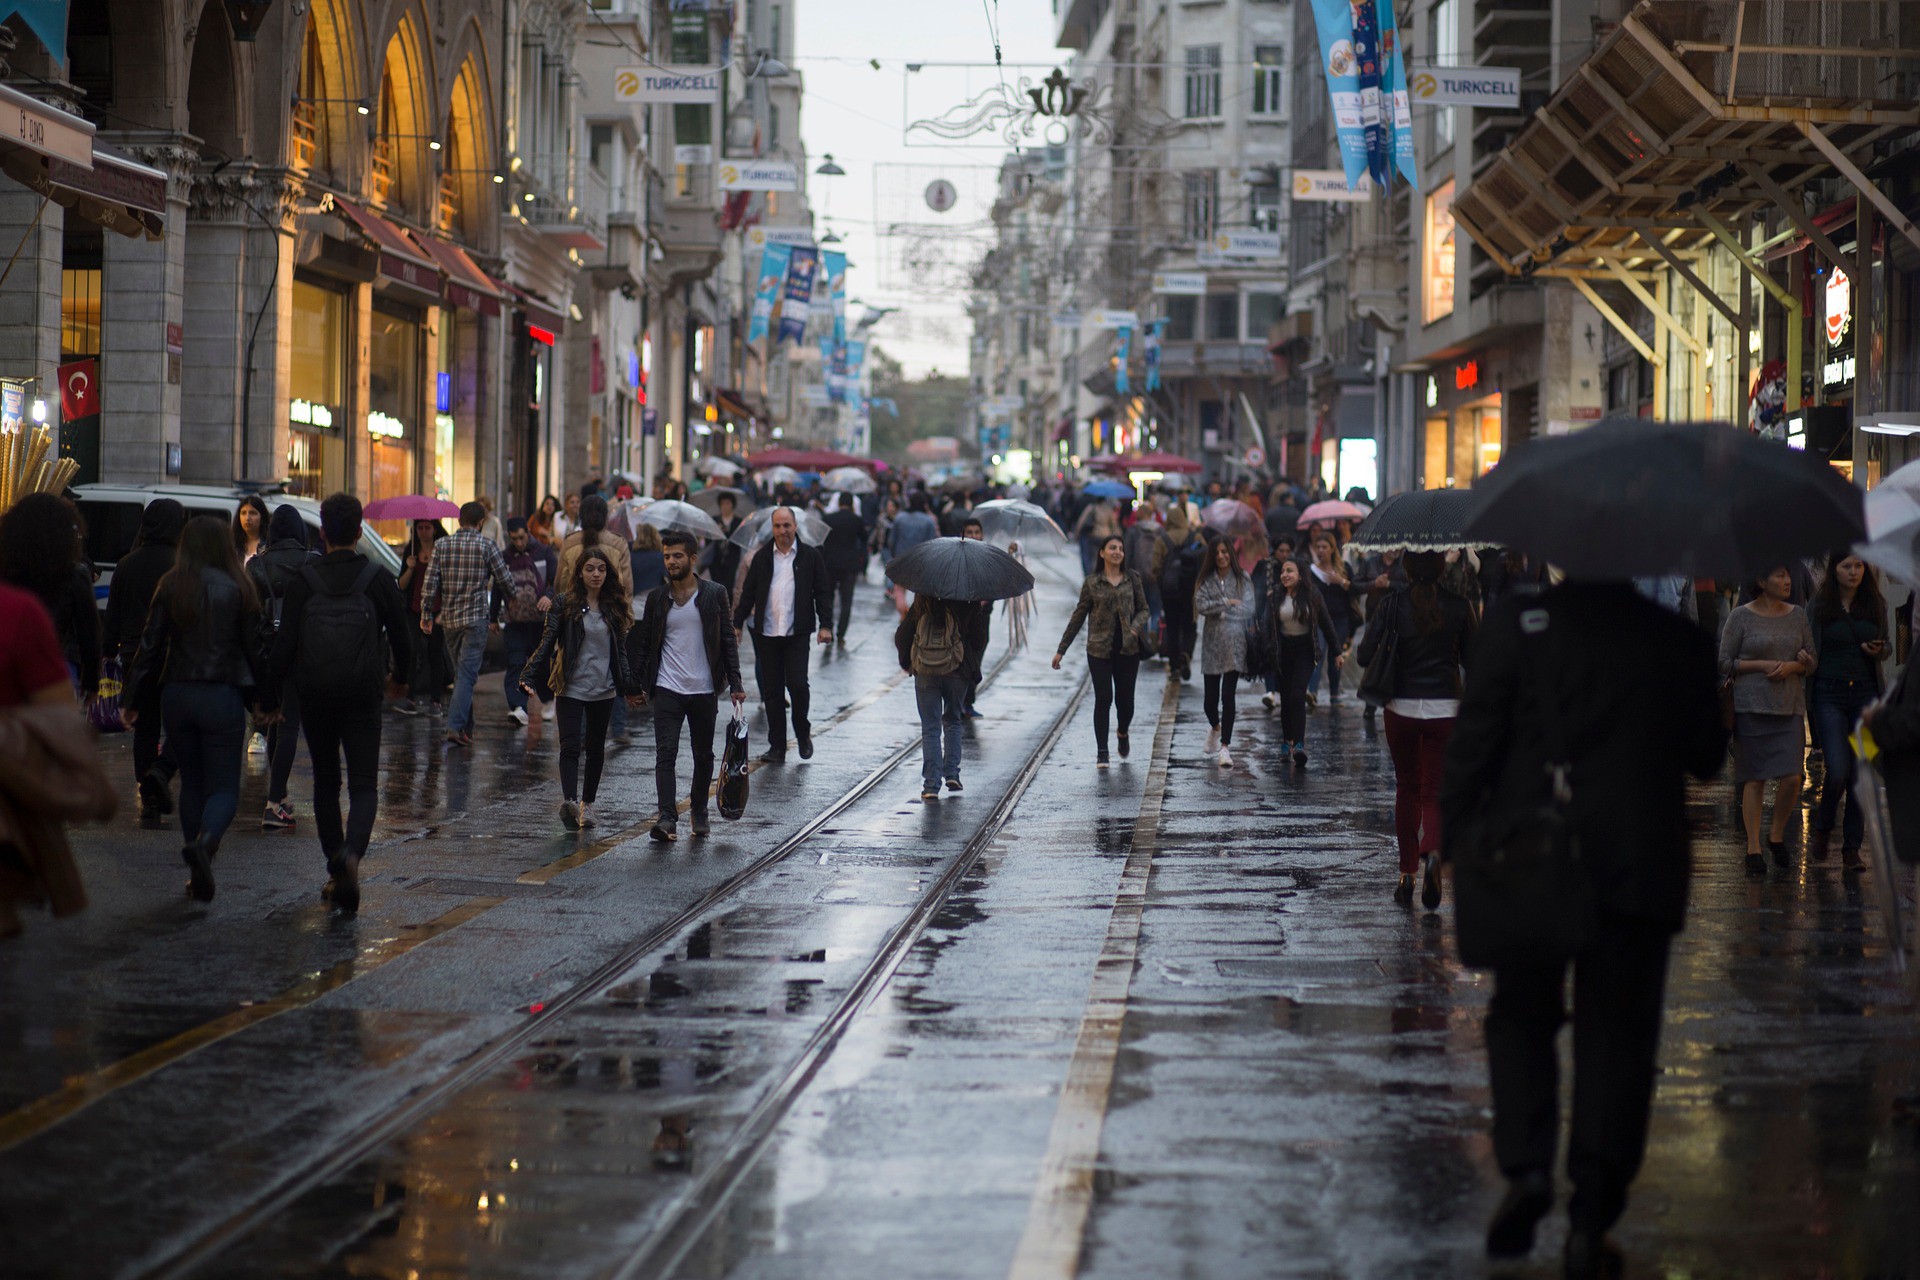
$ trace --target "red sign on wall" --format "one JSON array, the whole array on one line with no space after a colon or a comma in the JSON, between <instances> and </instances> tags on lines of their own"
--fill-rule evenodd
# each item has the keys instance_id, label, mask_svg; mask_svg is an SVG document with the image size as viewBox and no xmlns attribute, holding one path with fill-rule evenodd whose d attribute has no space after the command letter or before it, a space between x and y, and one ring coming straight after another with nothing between
<instances>
[{"instance_id":1,"label":"red sign on wall","mask_svg":"<svg viewBox=\"0 0 1920 1280\"><path fill-rule=\"evenodd\" d=\"M1456 366L1454 373L1454 386L1460 390L1470 389L1477 386L1479 381L1479 371L1477 361L1468 361Z\"/></svg>"}]
</instances>

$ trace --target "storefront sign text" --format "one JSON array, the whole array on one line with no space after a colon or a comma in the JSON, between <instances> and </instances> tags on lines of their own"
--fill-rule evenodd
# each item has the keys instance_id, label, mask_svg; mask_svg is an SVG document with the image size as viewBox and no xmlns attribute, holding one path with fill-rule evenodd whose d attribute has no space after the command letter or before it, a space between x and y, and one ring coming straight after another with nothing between
<instances>
[{"instance_id":1,"label":"storefront sign text","mask_svg":"<svg viewBox=\"0 0 1920 1280\"><path fill-rule=\"evenodd\" d=\"M1479 370L1477 361L1468 361L1456 366L1454 373L1454 384L1457 390L1464 390L1476 387L1479 382Z\"/></svg>"},{"instance_id":2,"label":"storefront sign text","mask_svg":"<svg viewBox=\"0 0 1920 1280\"><path fill-rule=\"evenodd\" d=\"M1850 281L1845 272L1836 267L1832 272L1825 287L1825 333L1828 345L1837 344L1843 339L1850 324L1852 307Z\"/></svg>"},{"instance_id":3,"label":"storefront sign text","mask_svg":"<svg viewBox=\"0 0 1920 1280\"><path fill-rule=\"evenodd\" d=\"M616 70L614 77L615 100L619 102L696 104L716 102L720 92L722 75L720 68L665 69L649 67L623 67Z\"/></svg>"},{"instance_id":4,"label":"storefront sign text","mask_svg":"<svg viewBox=\"0 0 1920 1280\"><path fill-rule=\"evenodd\" d=\"M1424 68L1413 75L1409 84L1412 101L1440 106L1499 107L1518 108L1520 95L1520 69L1501 67Z\"/></svg>"},{"instance_id":5,"label":"storefront sign text","mask_svg":"<svg viewBox=\"0 0 1920 1280\"><path fill-rule=\"evenodd\" d=\"M315 429L331 429L334 425L334 413L330 406L296 398L290 402L290 419L294 424Z\"/></svg>"},{"instance_id":6,"label":"storefront sign text","mask_svg":"<svg viewBox=\"0 0 1920 1280\"><path fill-rule=\"evenodd\" d=\"M1827 361L1823 367L1823 386L1834 386L1853 382L1856 375L1856 357L1848 355L1842 358L1837 358Z\"/></svg>"},{"instance_id":7,"label":"storefront sign text","mask_svg":"<svg viewBox=\"0 0 1920 1280\"><path fill-rule=\"evenodd\" d=\"M1365 202L1371 198L1373 183L1363 175L1357 186L1349 187L1345 172L1341 170L1321 170L1295 169L1292 176L1291 193L1293 200L1327 202Z\"/></svg>"},{"instance_id":8,"label":"storefront sign text","mask_svg":"<svg viewBox=\"0 0 1920 1280\"><path fill-rule=\"evenodd\" d=\"M369 413L367 419L368 433L373 436L388 439L403 439L406 434L405 424L395 417L376 410Z\"/></svg>"},{"instance_id":9,"label":"storefront sign text","mask_svg":"<svg viewBox=\"0 0 1920 1280\"><path fill-rule=\"evenodd\" d=\"M727 160L719 166L719 188L729 192L754 191L797 191L799 184L797 167L790 162L766 160Z\"/></svg>"}]
</instances>

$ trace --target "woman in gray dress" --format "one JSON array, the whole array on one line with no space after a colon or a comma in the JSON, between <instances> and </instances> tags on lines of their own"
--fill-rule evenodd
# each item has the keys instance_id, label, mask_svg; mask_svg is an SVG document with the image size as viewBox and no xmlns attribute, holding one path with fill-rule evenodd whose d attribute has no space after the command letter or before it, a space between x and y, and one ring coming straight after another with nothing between
<instances>
[{"instance_id":1,"label":"woman in gray dress","mask_svg":"<svg viewBox=\"0 0 1920 1280\"><path fill-rule=\"evenodd\" d=\"M1789 866L1785 829L1798 804L1802 784L1805 747L1805 677L1813 666L1813 635L1805 610L1790 603L1794 579L1783 565L1758 578L1756 598L1732 611L1722 632L1719 653L1721 674L1733 684L1736 779L1742 789L1742 811L1747 841L1746 870L1763 875L1768 866L1761 849L1761 816L1767 782L1777 783L1767 847L1779 867Z\"/></svg>"},{"instance_id":2,"label":"woman in gray dress","mask_svg":"<svg viewBox=\"0 0 1920 1280\"><path fill-rule=\"evenodd\" d=\"M1240 568L1232 541L1222 536L1211 543L1194 591L1194 613L1205 621L1201 650L1204 690L1203 705L1210 727L1204 751L1223 769L1233 765L1230 751L1239 676L1248 669L1246 627L1252 604L1252 584L1248 575Z\"/></svg>"}]
</instances>

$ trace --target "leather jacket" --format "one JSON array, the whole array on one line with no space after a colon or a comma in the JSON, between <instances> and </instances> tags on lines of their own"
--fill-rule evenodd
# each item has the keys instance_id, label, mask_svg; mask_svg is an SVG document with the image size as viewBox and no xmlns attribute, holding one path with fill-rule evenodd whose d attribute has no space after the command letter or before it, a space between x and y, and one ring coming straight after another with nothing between
<instances>
[{"instance_id":1,"label":"leather jacket","mask_svg":"<svg viewBox=\"0 0 1920 1280\"><path fill-rule=\"evenodd\" d=\"M243 610L244 597L237 582L219 569L205 568L200 571L203 595L191 627L178 626L162 594L150 610L127 687L126 698L139 705L151 687L176 682L224 683L252 691L263 688L264 656L259 650L258 617Z\"/></svg>"},{"instance_id":2,"label":"leather jacket","mask_svg":"<svg viewBox=\"0 0 1920 1280\"><path fill-rule=\"evenodd\" d=\"M693 599L702 623L706 656L716 693L724 685L729 693L744 693L738 651L738 641L731 618L730 592L718 583L701 580ZM650 695L656 692L668 610L673 607L671 581L647 593L644 616L632 632L632 663L639 688Z\"/></svg>"},{"instance_id":3,"label":"leather jacket","mask_svg":"<svg viewBox=\"0 0 1920 1280\"><path fill-rule=\"evenodd\" d=\"M1456 699L1462 696L1462 671L1475 629L1473 609L1466 599L1442 586L1436 590L1444 624L1432 634L1422 634L1417 627L1409 588L1395 588L1371 622L1359 656L1362 665L1370 665L1389 628L1397 634L1391 696L1396 699Z\"/></svg>"},{"instance_id":4,"label":"leather jacket","mask_svg":"<svg viewBox=\"0 0 1920 1280\"><path fill-rule=\"evenodd\" d=\"M541 639L523 669L528 675L543 681L555 696L565 693L565 672L572 655L580 651L585 637L584 609L571 608L563 598L547 613ZM633 675L628 647L631 633L623 633L603 605L601 610L610 638L610 664L615 696L632 697L643 691Z\"/></svg>"}]
</instances>

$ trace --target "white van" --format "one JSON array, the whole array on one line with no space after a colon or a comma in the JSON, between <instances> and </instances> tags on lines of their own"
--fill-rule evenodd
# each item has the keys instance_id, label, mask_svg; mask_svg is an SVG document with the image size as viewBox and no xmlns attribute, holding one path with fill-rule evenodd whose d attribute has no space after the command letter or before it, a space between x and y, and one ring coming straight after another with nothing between
<instances>
[{"instance_id":1,"label":"white van","mask_svg":"<svg viewBox=\"0 0 1920 1280\"><path fill-rule=\"evenodd\" d=\"M126 485L100 483L75 486L71 492L86 525L85 551L98 572L94 586L97 606L104 610L115 565L131 548L140 527L145 507L157 498L172 498L184 505L188 519L208 514L230 524L243 498L257 492L270 511L287 504L300 511L315 546L320 546L319 502L315 499L289 496L272 491L231 486L154 484ZM369 528L364 529L357 550L397 577L403 568L398 555Z\"/></svg>"}]
</instances>

